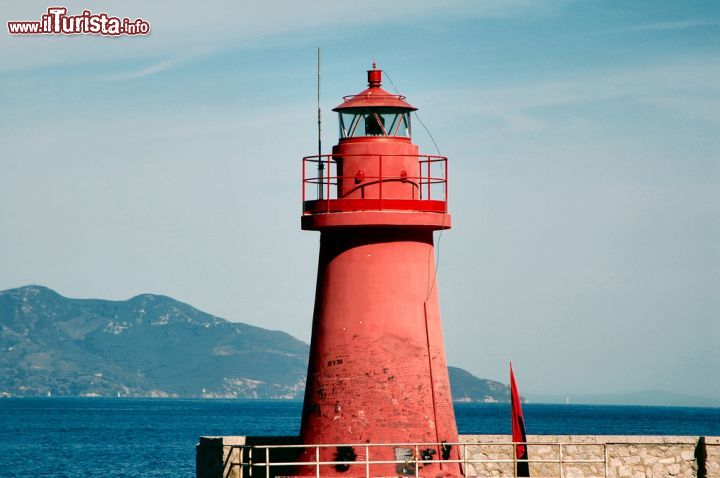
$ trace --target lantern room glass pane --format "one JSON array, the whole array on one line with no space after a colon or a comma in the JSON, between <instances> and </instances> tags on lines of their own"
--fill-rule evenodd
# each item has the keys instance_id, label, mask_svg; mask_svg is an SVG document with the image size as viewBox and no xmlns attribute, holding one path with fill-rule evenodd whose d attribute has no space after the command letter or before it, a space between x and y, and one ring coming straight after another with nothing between
<instances>
[{"instance_id":1,"label":"lantern room glass pane","mask_svg":"<svg viewBox=\"0 0 720 478\"><path fill-rule=\"evenodd\" d=\"M386 108L363 108L344 111L339 113L339 132L341 138L373 136L388 136L411 137L410 120L410 111L400 109Z\"/></svg>"}]
</instances>

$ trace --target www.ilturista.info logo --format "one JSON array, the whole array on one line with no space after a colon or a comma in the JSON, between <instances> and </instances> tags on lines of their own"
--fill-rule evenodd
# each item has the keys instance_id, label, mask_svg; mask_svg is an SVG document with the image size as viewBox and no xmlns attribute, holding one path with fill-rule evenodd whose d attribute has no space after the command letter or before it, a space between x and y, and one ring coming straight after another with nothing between
<instances>
[{"instance_id":1,"label":"www.ilturista.info logo","mask_svg":"<svg viewBox=\"0 0 720 478\"><path fill-rule=\"evenodd\" d=\"M150 31L150 23L140 18L134 20L111 16L106 13L93 14L89 10L85 10L79 15L67 15L67 7L50 7L42 16L40 21L8 21L7 24L9 33L15 35L39 35L43 34L68 35L86 34L111 36L128 35L147 35Z\"/></svg>"}]
</instances>

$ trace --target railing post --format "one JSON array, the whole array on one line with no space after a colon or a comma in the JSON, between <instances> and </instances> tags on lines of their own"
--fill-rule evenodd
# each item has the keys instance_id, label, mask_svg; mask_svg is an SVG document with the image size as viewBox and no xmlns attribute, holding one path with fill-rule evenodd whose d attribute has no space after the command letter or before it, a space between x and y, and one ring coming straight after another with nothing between
<instances>
[{"instance_id":1,"label":"railing post","mask_svg":"<svg viewBox=\"0 0 720 478\"><path fill-rule=\"evenodd\" d=\"M316 478L320 478L320 448L317 444L315 447L316 451L315 456L316 454Z\"/></svg>"},{"instance_id":2,"label":"railing post","mask_svg":"<svg viewBox=\"0 0 720 478\"><path fill-rule=\"evenodd\" d=\"M369 451L369 446L365 444L365 454L366 458L365 463L366 467L366 478L370 478L370 470Z\"/></svg>"},{"instance_id":3,"label":"railing post","mask_svg":"<svg viewBox=\"0 0 720 478\"><path fill-rule=\"evenodd\" d=\"M427 199L431 201L431 161L429 157L428 156L427 169L427 173L428 179L427 184L428 190Z\"/></svg>"},{"instance_id":4,"label":"railing post","mask_svg":"<svg viewBox=\"0 0 720 478\"><path fill-rule=\"evenodd\" d=\"M248 474L251 478L253 475L253 467L254 469L253 462L253 453L254 447L250 447L248 453L248 464L249 470Z\"/></svg>"},{"instance_id":5,"label":"railing post","mask_svg":"<svg viewBox=\"0 0 720 478\"><path fill-rule=\"evenodd\" d=\"M462 472L466 474L467 474L467 445L465 442L463 445L463 467Z\"/></svg>"},{"instance_id":6,"label":"railing post","mask_svg":"<svg viewBox=\"0 0 720 478\"><path fill-rule=\"evenodd\" d=\"M331 176L330 163L331 156L327 154L327 162L326 166L327 172L327 194L326 196L327 212L329 212L330 206L330 187L331 179L330 181ZM322 162L322 157L320 157L318 161Z\"/></svg>"},{"instance_id":7,"label":"railing post","mask_svg":"<svg viewBox=\"0 0 720 478\"><path fill-rule=\"evenodd\" d=\"M558 444L559 448L559 474L560 478L563 478L563 445L564 444L560 443Z\"/></svg>"},{"instance_id":8,"label":"railing post","mask_svg":"<svg viewBox=\"0 0 720 478\"><path fill-rule=\"evenodd\" d=\"M415 468L415 478L419 478L419 453L418 446L416 443L414 447L415 448L414 452Z\"/></svg>"},{"instance_id":9,"label":"railing post","mask_svg":"<svg viewBox=\"0 0 720 478\"><path fill-rule=\"evenodd\" d=\"M266 478L270 478L270 456L269 448L265 447L265 460L266 474Z\"/></svg>"},{"instance_id":10,"label":"railing post","mask_svg":"<svg viewBox=\"0 0 720 478\"><path fill-rule=\"evenodd\" d=\"M517 478L517 471L518 473L517 464L517 446L515 442L513 442L512 447L513 467L513 477Z\"/></svg>"},{"instance_id":11,"label":"railing post","mask_svg":"<svg viewBox=\"0 0 720 478\"><path fill-rule=\"evenodd\" d=\"M304 213L304 205L306 198L306 194L305 190L306 186L306 179L305 168L306 158L303 158L302 163L302 199L303 215Z\"/></svg>"},{"instance_id":12,"label":"railing post","mask_svg":"<svg viewBox=\"0 0 720 478\"><path fill-rule=\"evenodd\" d=\"M445 194L446 212L447 210L448 193L449 187L449 179L448 162L446 157L443 161L445 172L444 182L445 186L444 188L445 190Z\"/></svg>"}]
</instances>

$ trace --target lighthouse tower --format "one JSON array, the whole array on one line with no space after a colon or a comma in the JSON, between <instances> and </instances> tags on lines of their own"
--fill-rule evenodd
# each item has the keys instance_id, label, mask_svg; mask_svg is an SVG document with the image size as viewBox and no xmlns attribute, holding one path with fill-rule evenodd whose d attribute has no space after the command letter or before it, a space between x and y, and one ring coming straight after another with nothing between
<instances>
[{"instance_id":1,"label":"lighthouse tower","mask_svg":"<svg viewBox=\"0 0 720 478\"><path fill-rule=\"evenodd\" d=\"M458 464L442 462L458 459L457 434L444 350L435 271L433 231L451 228L451 218L447 211L447 158L420 154L411 137L411 112L417 109L406 102L404 96L391 94L381 87L382 70L368 70L368 89L348 97L333 110L339 113L340 138L330 154L304 158L302 229L321 232L312 337L300 436L303 445L329 445L304 451L302 461L333 461L352 462L344 465L322 465L320 476L415 476L416 468L423 477L463 476ZM316 475L315 466L297 467L297 475ZM368 471L366 461L401 461L405 463L372 464Z\"/></svg>"}]
</instances>

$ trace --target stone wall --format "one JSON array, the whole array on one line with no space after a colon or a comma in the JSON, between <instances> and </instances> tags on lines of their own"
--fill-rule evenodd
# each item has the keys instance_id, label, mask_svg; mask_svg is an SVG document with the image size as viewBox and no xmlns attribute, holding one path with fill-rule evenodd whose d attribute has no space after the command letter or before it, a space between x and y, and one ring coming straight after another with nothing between
<instances>
[{"instance_id":1,"label":"stone wall","mask_svg":"<svg viewBox=\"0 0 720 478\"><path fill-rule=\"evenodd\" d=\"M535 435L527 437L531 477L585 478L596 477L619 478L720 478L720 437L654 436ZM197 447L197 478L239 478L248 473L241 465L247 458L248 450L242 451L232 445L246 445L297 444L298 437L238 437L202 437ZM464 475L470 477L514 477L514 465L510 435L466 435L460 437L462 445L461 453L469 462ZM273 450L271 462L290 462L295 461L291 450ZM288 474L288 470L275 469L271 476L280 476ZM256 468L253 477L265 476L264 470Z\"/></svg>"},{"instance_id":2,"label":"stone wall","mask_svg":"<svg viewBox=\"0 0 720 478\"><path fill-rule=\"evenodd\" d=\"M563 435L559 436L528 436L528 452L531 476L581 477L634 478L696 478L720 478L720 438L715 437L703 440L698 437L676 436L594 436ZM513 476L512 445L499 445L512 441L509 435L467 435L460 438L463 443L480 443L484 445L467 445L467 460L508 460L504 463L469 463L465 476Z\"/></svg>"}]
</instances>

